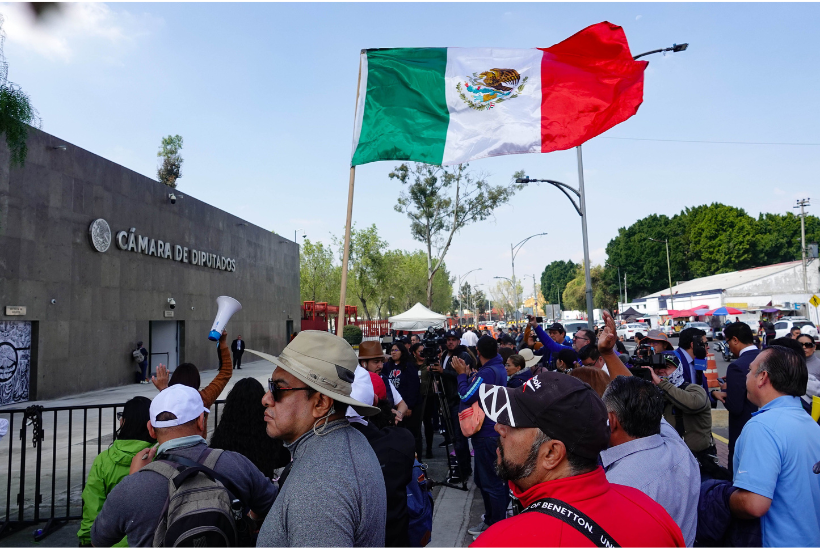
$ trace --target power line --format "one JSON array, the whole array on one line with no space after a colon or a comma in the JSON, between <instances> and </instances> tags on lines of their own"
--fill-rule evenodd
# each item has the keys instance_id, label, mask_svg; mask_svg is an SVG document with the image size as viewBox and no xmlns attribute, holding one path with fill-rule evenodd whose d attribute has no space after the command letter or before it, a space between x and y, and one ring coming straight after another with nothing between
<instances>
[{"instance_id":1,"label":"power line","mask_svg":"<svg viewBox=\"0 0 820 550\"><path fill-rule=\"evenodd\" d=\"M720 141L698 140L661 139L649 138L614 137L613 137L601 136L602 139L622 140L643 141L668 142L691 143L725 144L756 145L775 145L798 146L820 146L820 143L801 143L779 142L756 142L734 141Z\"/></svg>"}]
</instances>

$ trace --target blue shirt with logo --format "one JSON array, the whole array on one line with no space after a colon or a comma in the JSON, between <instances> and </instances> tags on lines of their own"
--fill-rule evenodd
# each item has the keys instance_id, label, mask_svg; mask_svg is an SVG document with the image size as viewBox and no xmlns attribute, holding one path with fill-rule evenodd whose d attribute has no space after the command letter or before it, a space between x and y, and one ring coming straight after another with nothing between
<instances>
[{"instance_id":1,"label":"blue shirt with logo","mask_svg":"<svg viewBox=\"0 0 820 550\"><path fill-rule=\"evenodd\" d=\"M771 508L761 519L763 547L820 547L820 475L814 474L812 468L820 459L820 427L802 408L799 397L783 396L773 400L754 413L737 440L733 462L734 486L772 499Z\"/></svg>"}]
</instances>

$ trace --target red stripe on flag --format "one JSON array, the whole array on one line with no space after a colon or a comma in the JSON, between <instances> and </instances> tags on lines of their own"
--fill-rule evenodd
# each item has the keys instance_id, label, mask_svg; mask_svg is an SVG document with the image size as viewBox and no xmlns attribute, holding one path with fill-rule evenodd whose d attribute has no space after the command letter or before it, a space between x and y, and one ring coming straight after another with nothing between
<instances>
[{"instance_id":1,"label":"red stripe on flag","mask_svg":"<svg viewBox=\"0 0 820 550\"><path fill-rule=\"evenodd\" d=\"M568 149L579 145L627 119L636 113L643 100L643 79L647 61L634 61L622 28L606 21L584 29L571 37L549 48L545 48L541 66L542 91L541 122L542 153Z\"/></svg>"}]
</instances>

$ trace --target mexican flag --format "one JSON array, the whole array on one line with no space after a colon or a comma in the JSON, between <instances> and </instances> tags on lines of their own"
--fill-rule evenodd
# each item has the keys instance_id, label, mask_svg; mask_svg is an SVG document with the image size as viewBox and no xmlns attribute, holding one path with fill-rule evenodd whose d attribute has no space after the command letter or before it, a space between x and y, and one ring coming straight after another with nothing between
<instances>
[{"instance_id":1,"label":"mexican flag","mask_svg":"<svg viewBox=\"0 0 820 550\"><path fill-rule=\"evenodd\" d=\"M509 154L548 152L572 148L598 135L635 114L642 101L644 72L648 62L633 60L622 28L606 21L587 28L560 43L548 48L518 49L490 48L401 48L364 50L361 55L361 74L353 140L352 166L383 160L410 160L439 165L458 164L481 158Z\"/></svg>"}]
</instances>

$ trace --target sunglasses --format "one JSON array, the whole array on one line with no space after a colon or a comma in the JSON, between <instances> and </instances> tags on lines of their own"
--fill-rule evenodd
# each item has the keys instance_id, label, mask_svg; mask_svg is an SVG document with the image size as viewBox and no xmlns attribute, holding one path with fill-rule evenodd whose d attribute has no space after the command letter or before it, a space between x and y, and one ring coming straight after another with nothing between
<instances>
[{"instance_id":1,"label":"sunglasses","mask_svg":"<svg viewBox=\"0 0 820 550\"><path fill-rule=\"evenodd\" d=\"M811 342L803 342L802 345L803 347L808 349L813 348L815 347L815 343Z\"/></svg>"},{"instance_id":2,"label":"sunglasses","mask_svg":"<svg viewBox=\"0 0 820 550\"><path fill-rule=\"evenodd\" d=\"M123 417L123 412L117 412L116 415L117 420L121 420Z\"/></svg>"},{"instance_id":3,"label":"sunglasses","mask_svg":"<svg viewBox=\"0 0 820 550\"><path fill-rule=\"evenodd\" d=\"M282 392L289 391L305 391L313 389L308 387L293 388L289 387L284 387L278 386L272 379L268 379L268 385L269 391L272 395L274 402L279 402L282 396Z\"/></svg>"}]
</instances>

